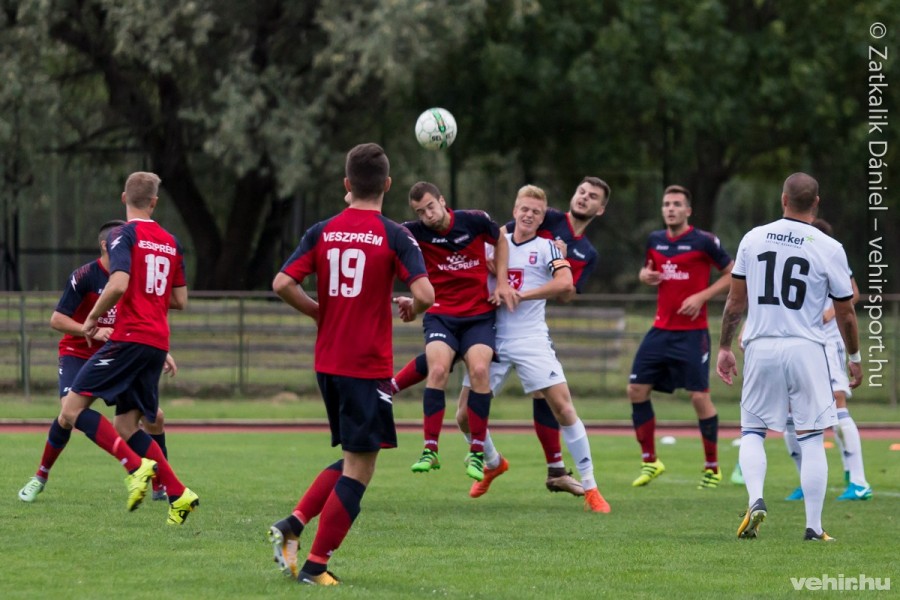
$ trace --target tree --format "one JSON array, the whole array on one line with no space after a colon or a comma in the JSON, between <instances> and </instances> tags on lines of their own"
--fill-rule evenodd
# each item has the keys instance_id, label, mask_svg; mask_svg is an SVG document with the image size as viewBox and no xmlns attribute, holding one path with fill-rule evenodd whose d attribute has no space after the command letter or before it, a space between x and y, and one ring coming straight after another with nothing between
<instances>
[{"instance_id":1,"label":"tree","mask_svg":"<svg viewBox=\"0 0 900 600\"><path fill-rule=\"evenodd\" d=\"M437 2L341 2L326 0L298 3L279 0L213 2L145 1L123 3L107 0L41 2L36 0L11 6L6 16L31 43L59 98L54 151L95 155L99 151L134 152L146 157L147 167L160 175L189 232L197 262L193 285L198 288L237 289L264 287L272 278L281 231L296 202L340 181L343 153L366 132L374 132L388 92L406 78L406 66L429 49L416 43L420 38L449 44L478 2L459 3L454 9Z\"/></svg>"}]
</instances>

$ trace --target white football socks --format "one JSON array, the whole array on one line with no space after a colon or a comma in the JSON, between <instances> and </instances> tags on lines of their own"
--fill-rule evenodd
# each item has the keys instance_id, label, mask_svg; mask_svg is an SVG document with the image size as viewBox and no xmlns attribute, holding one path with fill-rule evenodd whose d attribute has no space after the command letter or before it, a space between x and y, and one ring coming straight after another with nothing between
<instances>
[{"instance_id":1,"label":"white football socks","mask_svg":"<svg viewBox=\"0 0 900 600\"><path fill-rule=\"evenodd\" d=\"M562 436L571 455L579 473L582 486L586 490L593 489L597 487L594 477L591 450L585 426L581 420L578 418L574 424L567 426L561 426L561 430Z\"/></svg>"},{"instance_id":2,"label":"white football socks","mask_svg":"<svg viewBox=\"0 0 900 600\"><path fill-rule=\"evenodd\" d=\"M765 430L743 429L739 454L739 461L749 497L748 506L753 504L756 500L763 497L764 483L767 467L767 459L764 446Z\"/></svg>"},{"instance_id":3,"label":"white football socks","mask_svg":"<svg viewBox=\"0 0 900 600\"><path fill-rule=\"evenodd\" d=\"M828 467L824 445L824 432L820 430L797 437L803 455L803 459L800 473L801 486L803 490L806 513L806 528L812 528L817 534L822 532L821 516L827 488Z\"/></svg>"}]
</instances>

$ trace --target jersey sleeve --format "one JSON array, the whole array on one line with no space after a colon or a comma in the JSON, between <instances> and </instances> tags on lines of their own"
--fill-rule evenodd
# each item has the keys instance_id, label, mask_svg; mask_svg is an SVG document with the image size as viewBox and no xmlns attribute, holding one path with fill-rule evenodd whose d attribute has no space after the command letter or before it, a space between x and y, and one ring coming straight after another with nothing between
<instances>
[{"instance_id":1,"label":"jersey sleeve","mask_svg":"<svg viewBox=\"0 0 900 600\"><path fill-rule=\"evenodd\" d=\"M748 244L748 238L752 235L752 231L742 238L737 251L734 265L731 272L731 277L738 279L746 279L746 271L747 267L746 260L746 248Z\"/></svg>"},{"instance_id":2,"label":"jersey sleeve","mask_svg":"<svg viewBox=\"0 0 900 600\"><path fill-rule=\"evenodd\" d=\"M175 271L173 276L172 287L184 287L187 285L184 255L184 249L178 240L173 235L173 239L175 243L177 253L175 263Z\"/></svg>"},{"instance_id":3,"label":"jersey sleeve","mask_svg":"<svg viewBox=\"0 0 900 600\"><path fill-rule=\"evenodd\" d=\"M71 273L64 290L56 306L55 311L70 317L72 317L82 302L87 292L87 269L83 267Z\"/></svg>"},{"instance_id":4,"label":"jersey sleeve","mask_svg":"<svg viewBox=\"0 0 900 600\"><path fill-rule=\"evenodd\" d=\"M407 286L417 279L427 276L424 258L417 242L410 231L404 226L398 224L393 227L392 246L397 257L397 276Z\"/></svg>"},{"instance_id":5,"label":"jersey sleeve","mask_svg":"<svg viewBox=\"0 0 900 600\"><path fill-rule=\"evenodd\" d=\"M492 220L489 214L483 211L473 211L481 217L480 221L482 222L484 229L484 233L490 243L496 244L500 234L500 226L493 220Z\"/></svg>"},{"instance_id":6,"label":"jersey sleeve","mask_svg":"<svg viewBox=\"0 0 900 600\"><path fill-rule=\"evenodd\" d=\"M599 254L595 251L590 254L590 255L579 275L578 280L574 282L577 294L582 294L587 282L593 272L596 268L599 260Z\"/></svg>"},{"instance_id":7,"label":"jersey sleeve","mask_svg":"<svg viewBox=\"0 0 900 600\"><path fill-rule=\"evenodd\" d=\"M707 242L707 249L706 251L711 260L717 267L720 270L724 269L732 260L730 255L722 248L721 243L718 237L708 232L704 232Z\"/></svg>"},{"instance_id":8,"label":"jersey sleeve","mask_svg":"<svg viewBox=\"0 0 900 600\"><path fill-rule=\"evenodd\" d=\"M558 269L567 268L571 270L571 266L568 260L563 257L562 253L553 241L546 239L548 256L548 267L551 274L554 274Z\"/></svg>"},{"instance_id":9,"label":"jersey sleeve","mask_svg":"<svg viewBox=\"0 0 900 600\"><path fill-rule=\"evenodd\" d=\"M302 282L307 276L315 271L315 248L322 232L323 226L321 222L312 227L304 234L298 246L284 264L280 270L294 279L298 283Z\"/></svg>"},{"instance_id":10,"label":"jersey sleeve","mask_svg":"<svg viewBox=\"0 0 900 600\"><path fill-rule=\"evenodd\" d=\"M117 271L121 271L130 274L132 269L132 249L136 242L136 235L135 228L132 224L128 224L112 231L107 239L107 246L110 264L109 273L111 274Z\"/></svg>"},{"instance_id":11,"label":"jersey sleeve","mask_svg":"<svg viewBox=\"0 0 900 600\"><path fill-rule=\"evenodd\" d=\"M843 301L851 299L853 295L852 282L852 275L846 254L842 247L839 246L833 256L826 264L826 270L829 286L828 296L834 300Z\"/></svg>"}]
</instances>

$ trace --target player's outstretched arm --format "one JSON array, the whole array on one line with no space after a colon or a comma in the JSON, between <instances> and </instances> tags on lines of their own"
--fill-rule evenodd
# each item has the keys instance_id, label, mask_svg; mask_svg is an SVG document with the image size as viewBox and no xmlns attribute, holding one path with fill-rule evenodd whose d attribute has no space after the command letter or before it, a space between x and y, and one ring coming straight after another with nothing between
<instances>
[{"instance_id":1,"label":"player's outstretched arm","mask_svg":"<svg viewBox=\"0 0 900 600\"><path fill-rule=\"evenodd\" d=\"M849 358L850 388L856 388L861 384L863 375L861 363L860 348L858 336L858 324L853 304L853 298L845 300L833 302L836 320Z\"/></svg>"},{"instance_id":2,"label":"player's outstretched arm","mask_svg":"<svg viewBox=\"0 0 900 600\"><path fill-rule=\"evenodd\" d=\"M711 299L720 294L729 290L731 279L730 274L734 264L732 260L722 271L722 275L712 284L705 289L695 294L688 296L682 303L677 313L681 315L691 316L692 320L697 318L700 314L704 305Z\"/></svg>"},{"instance_id":3,"label":"player's outstretched arm","mask_svg":"<svg viewBox=\"0 0 900 600\"><path fill-rule=\"evenodd\" d=\"M506 236L507 231L506 226L500 227L500 234L495 249L495 265L496 287L490 302L498 306L505 305L510 312L514 311L518 302L518 297L509 285L508 272L509 248Z\"/></svg>"},{"instance_id":4,"label":"player's outstretched arm","mask_svg":"<svg viewBox=\"0 0 900 600\"><path fill-rule=\"evenodd\" d=\"M272 284L273 290L283 301L300 312L318 322L318 311L319 307L318 303L306 294L297 281L283 272L279 272L274 279Z\"/></svg>"},{"instance_id":5,"label":"player's outstretched arm","mask_svg":"<svg viewBox=\"0 0 900 600\"><path fill-rule=\"evenodd\" d=\"M413 300L408 320L404 317L404 321L413 321L417 315L425 311L433 305L435 300L435 294L434 289L430 281L427 277L421 277L410 283L410 290L413 296Z\"/></svg>"},{"instance_id":6,"label":"player's outstretched arm","mask_svg":"<svg viewBox=\"0 0 900 600\"><path fill-rule=\"evenodd\" d=\"M737 375L736 362L732 349L733 340L739 328L743 314L747 307L747 289L745 280L732 278L730 289L723 314L719 348L716 371L720 378L730 386L733 382L733 377Z\"/></svg>"},{"instance_id":7,"label":"player's outstretched arm","mask_svg":"<svg viewBox=\"0 0 900 600\"><path fill-rule=\"evenodd\" d=\"M127 289L130 279L130 274L123 271L115 271L110 276L106 286L87 317L81 327L81 332L87 339L88 344L90 347L91 340L97 336L99 328L98 323L99 318L107 313L121 298Z\"/></svg>"},{"instance_id":8,"label":"player's outstretched arm","mask_svg":"<svg viewBox=\"0 0 900 600\"><path fill-rule=\"evenodd\" d=\"M188 290L187 286L173 287L171 292L169 308L176 310L185 310L188 303Z\"/></svg>"},{"instance_id":9,"label":"player's outstretched arm","mask_svg":"<svg viewBox=\"0 0 900 600\"><path fill-rule=\"evenodd\" d=\"M553 273L553 278L548 282L536 288L519 293L521 301L531 300L548 299L554 299L567 296L575 293L575 289L573 281L571 268L567 266L559 266Z\"/></svg>"}]
</instances>

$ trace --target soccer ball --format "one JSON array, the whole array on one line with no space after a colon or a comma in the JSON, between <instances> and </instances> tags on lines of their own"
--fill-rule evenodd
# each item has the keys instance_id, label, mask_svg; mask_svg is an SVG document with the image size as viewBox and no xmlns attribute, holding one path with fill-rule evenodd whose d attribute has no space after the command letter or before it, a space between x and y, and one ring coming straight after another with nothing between
<instances>
[{"instance_id":1,"label":"soccer ball","mask_svg":"<svg viewBox=\"0 0 900 600\"><path fill-rule=\"evenodd\" d=\"M415 127L416 138L422 147L431 150L437 150L449 147L456 138L457 126L455 119L450 112L442 108L435 107L425 111L418 117Z\"/></svg>"}]
</instances>

